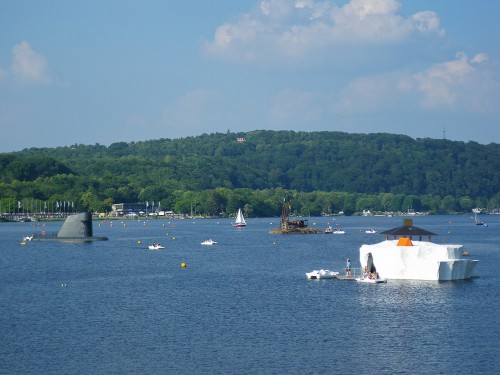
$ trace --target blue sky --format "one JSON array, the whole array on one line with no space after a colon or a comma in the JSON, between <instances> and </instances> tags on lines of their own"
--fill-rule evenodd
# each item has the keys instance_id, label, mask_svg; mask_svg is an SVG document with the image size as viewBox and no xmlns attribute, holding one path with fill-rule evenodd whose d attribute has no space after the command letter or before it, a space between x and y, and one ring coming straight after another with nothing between
<instances>
[{"instance_id":1,"label":"blue sky","mask_svg":"<svg viewBox=\"0 0 500 375\"><path fill-rule=\"evenodd\" d=\"M44 1L3 0L0 4L0 153L34 147L51 147L98 143L108 145L115 142L193 136L207 133L263 129L405 134L415 138L432 138L500 144L500 0L442 0L325 0L213 0L209 1L131 0Z\"/></svg>"}]
</instances>

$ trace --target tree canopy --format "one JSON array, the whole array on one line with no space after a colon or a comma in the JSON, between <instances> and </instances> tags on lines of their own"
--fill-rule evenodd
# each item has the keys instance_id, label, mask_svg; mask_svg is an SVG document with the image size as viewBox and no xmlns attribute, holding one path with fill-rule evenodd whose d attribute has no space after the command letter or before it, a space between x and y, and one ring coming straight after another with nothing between
<instances>
[{"instance_id":1,"label":"tree canopy","mask_svg":"<svg viewBox=\"0 0 500 375\"><path fill-rule=\"evenodd\" d=\"M195 137L114 143L107 147L100 145L76 145L54 148L33 148L13 153L0 154L0 198L11 199L33 198L43 200L62 198L73 200L86 207L102 208L103 202L121 202L160 201L165 209L187 210L191 205L189 193L195 193L197 200L205 202L204 211L207 215L230 210L246 204L258 215L279 214L280 206L272 199L282 199L281 195L307 195L312 202L305 202L310 211L324 210L341 200L346 210L358 211L364 207L400 208L436 207L436 200L445 201L449 209L459 210L478 205L498 204L500 180L500 145L430 139L414 139L406 136L381 133L375 134L351 134L340 132L306 132L257 130L245 133L205 134ZM267 203L257 202L250 203L255 192L269 192ZM340 192L357 198L350 203ZM448 203L450 196L454 204Z\"/></svg>"}]
</instances>

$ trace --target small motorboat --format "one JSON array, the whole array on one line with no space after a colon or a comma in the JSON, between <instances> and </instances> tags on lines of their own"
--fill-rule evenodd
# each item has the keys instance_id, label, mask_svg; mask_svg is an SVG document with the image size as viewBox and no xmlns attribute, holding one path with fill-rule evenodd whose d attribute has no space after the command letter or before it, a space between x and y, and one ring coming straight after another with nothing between
<instances>
[{"instance_id":1,"label":"small motorboat","mask_svg":"<svg viewBox=\"0 0 500 375\"><path fill-rule=\"evenodd\" d=\"M212 240L213 239L210 239L206 240L200 243L202 244L200 245L211 246L215 244L217 244L217 242Z\"/></svg>"},{"instance_id":2,"label":"small motorboat","mask_svg":"<svg viewBox=\"0 0 500 375\"><path fill-rule=\"evenodd\" d=\"M333 234L345 234L346 232L344 230L340 229L334 229L333 232Z\"/></svg>"},{"instance_id":3,"label":"small motorboat","mask_svg":"<svg viewBox=\"0 0 500 375\"><path fill-rule=\"evenodd\" d=\"M370 283L374 284L379 283L386 283L388 279L382 278L377 274L379 273L365 273L362 277L358 278L356 278L356 281L366 283Z\"/></svg>"},{"instance_id":4,"label":"small motorboat","mask_svg":"<svg viewBox=\"0 0 500 375\"><path fill-rule=\"evenodd\" d=\"M368 229L370 230L366 230L365 233L369 234L373 234L378 233L373 229Z\"/></svg>"},{"instance_id":5,"label":"small motorboat","mask_svg":"<svg viewBox=\"0 0 500 375\"><path fill-rule=\"evenodd\" d=\"M30 241L33 239L34 235L30 236L23 236L23 242Z\"/></svg>"},{"instance_id":6,"label":"small motorboat","mask_svg":"<svg viewBox=\"0 0 500 375\"><path fill-rule=\"evenodd\" d=\"M331 279L336 278L339 273L339 272L321 269L319 270L314 270L310 272L306 273L307 278L312 280L319 279Z\"/></svg>"},{"instance_id":7,"label":"small motorboat","mask_svg":"<svg viewBox=\"0 0 500 375\"><path fill-rule=\"evenodd\" d=\"M330 225L329 223L324 232L326 234L332 234L333 232L333 230L331 226Z\"/></svg>"},{"instance_id":8,"label":"small motorboat","mask_svg":"<svg viewBox=\"0 0 500 375\"><path fill-rule=\"evenodd\" d=\"M149 245L149 250L157 250L164 249L165 247L158 243L156 243L152 245Z\"/></svg>"}]
</instances>

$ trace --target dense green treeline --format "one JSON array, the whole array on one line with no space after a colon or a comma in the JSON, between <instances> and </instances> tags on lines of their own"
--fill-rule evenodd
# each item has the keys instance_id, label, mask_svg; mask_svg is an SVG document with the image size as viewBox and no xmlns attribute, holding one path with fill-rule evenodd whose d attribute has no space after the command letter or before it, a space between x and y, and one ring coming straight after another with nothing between
<instances>
[{"instance_id":1,"label":"dense green treeline","mask_svg":"<svg viewBox=\"0 0 500 375\"><path fill-rule=\"evenodd\" d=\"M343 211L349 213L363 211L404 211L410 207L418 211L445 212L463 212L475 207L496 208L500 207L500 145L456 142L446 140L414 139L406 136L386 134L350 134L337 132L253 131L248 133L206 134L196 137L113 144L108 147L100 145L75 145L68 147L29 149L14 153L0 154L0 209L19 208L19 202L31 199L31 203L23 203L22 207L40 207L48 202L74 202L78 210L108 211L112 203L161 202L162 209L183 213L191 213L193 204L199 214L233 213L240 205L251 216L278 216L284 198L291 199L296 212L304 215ZM237 142L238 137L245 138L245 142Z\"/></svg>"},{"instance_id":2,"label":"dense green treeline","mask_svg":"<svg viewBox=\"0 0 500 375\"><path fill-rule=\"evenodd\" d=\"M422 196L386 193L382 193L375 195L354 193L330 192L300 192L281 189L266 189L262 190L217 188L212 190L194 191L182 191L178 190L167 192L162 199L149 201L149 209L171 210L177 213L210 216L231 216L241 207L247 216L262 217L279 216L284 200L292 202L292 211L293 215L312 216L343 213L349 215L362 212L366 210L372 213L390 213L406 212L411 209L417 211L433 213L450 213L469 212L476 207L498 206L498 197L487 200L464 197L456 198L452 196L441 197L429 195ZM71 194L55 194L48 201L35 198L22 198L18 201L14 198L0 198L0 212L72 212L88 209L94 212L109 212L113 199L92 191L87 191L76 201L71 200L75 196Z\"/></svg>"}]
</instances>

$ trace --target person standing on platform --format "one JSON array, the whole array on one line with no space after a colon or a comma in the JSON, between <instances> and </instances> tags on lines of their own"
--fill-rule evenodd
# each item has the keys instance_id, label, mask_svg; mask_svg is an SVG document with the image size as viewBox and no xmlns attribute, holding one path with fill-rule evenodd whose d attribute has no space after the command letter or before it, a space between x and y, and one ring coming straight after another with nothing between
<instances>
[{"instance_id":1,"label":"person standing on platform","mask_svg":"<svg viewBox=\"0 0 500 375\"><path fill-rule=\"evenodd\" d=\"M350 258L347 259L346 268L346 276L351 276L351 263Z\"/></svg>"}]
</instances>

